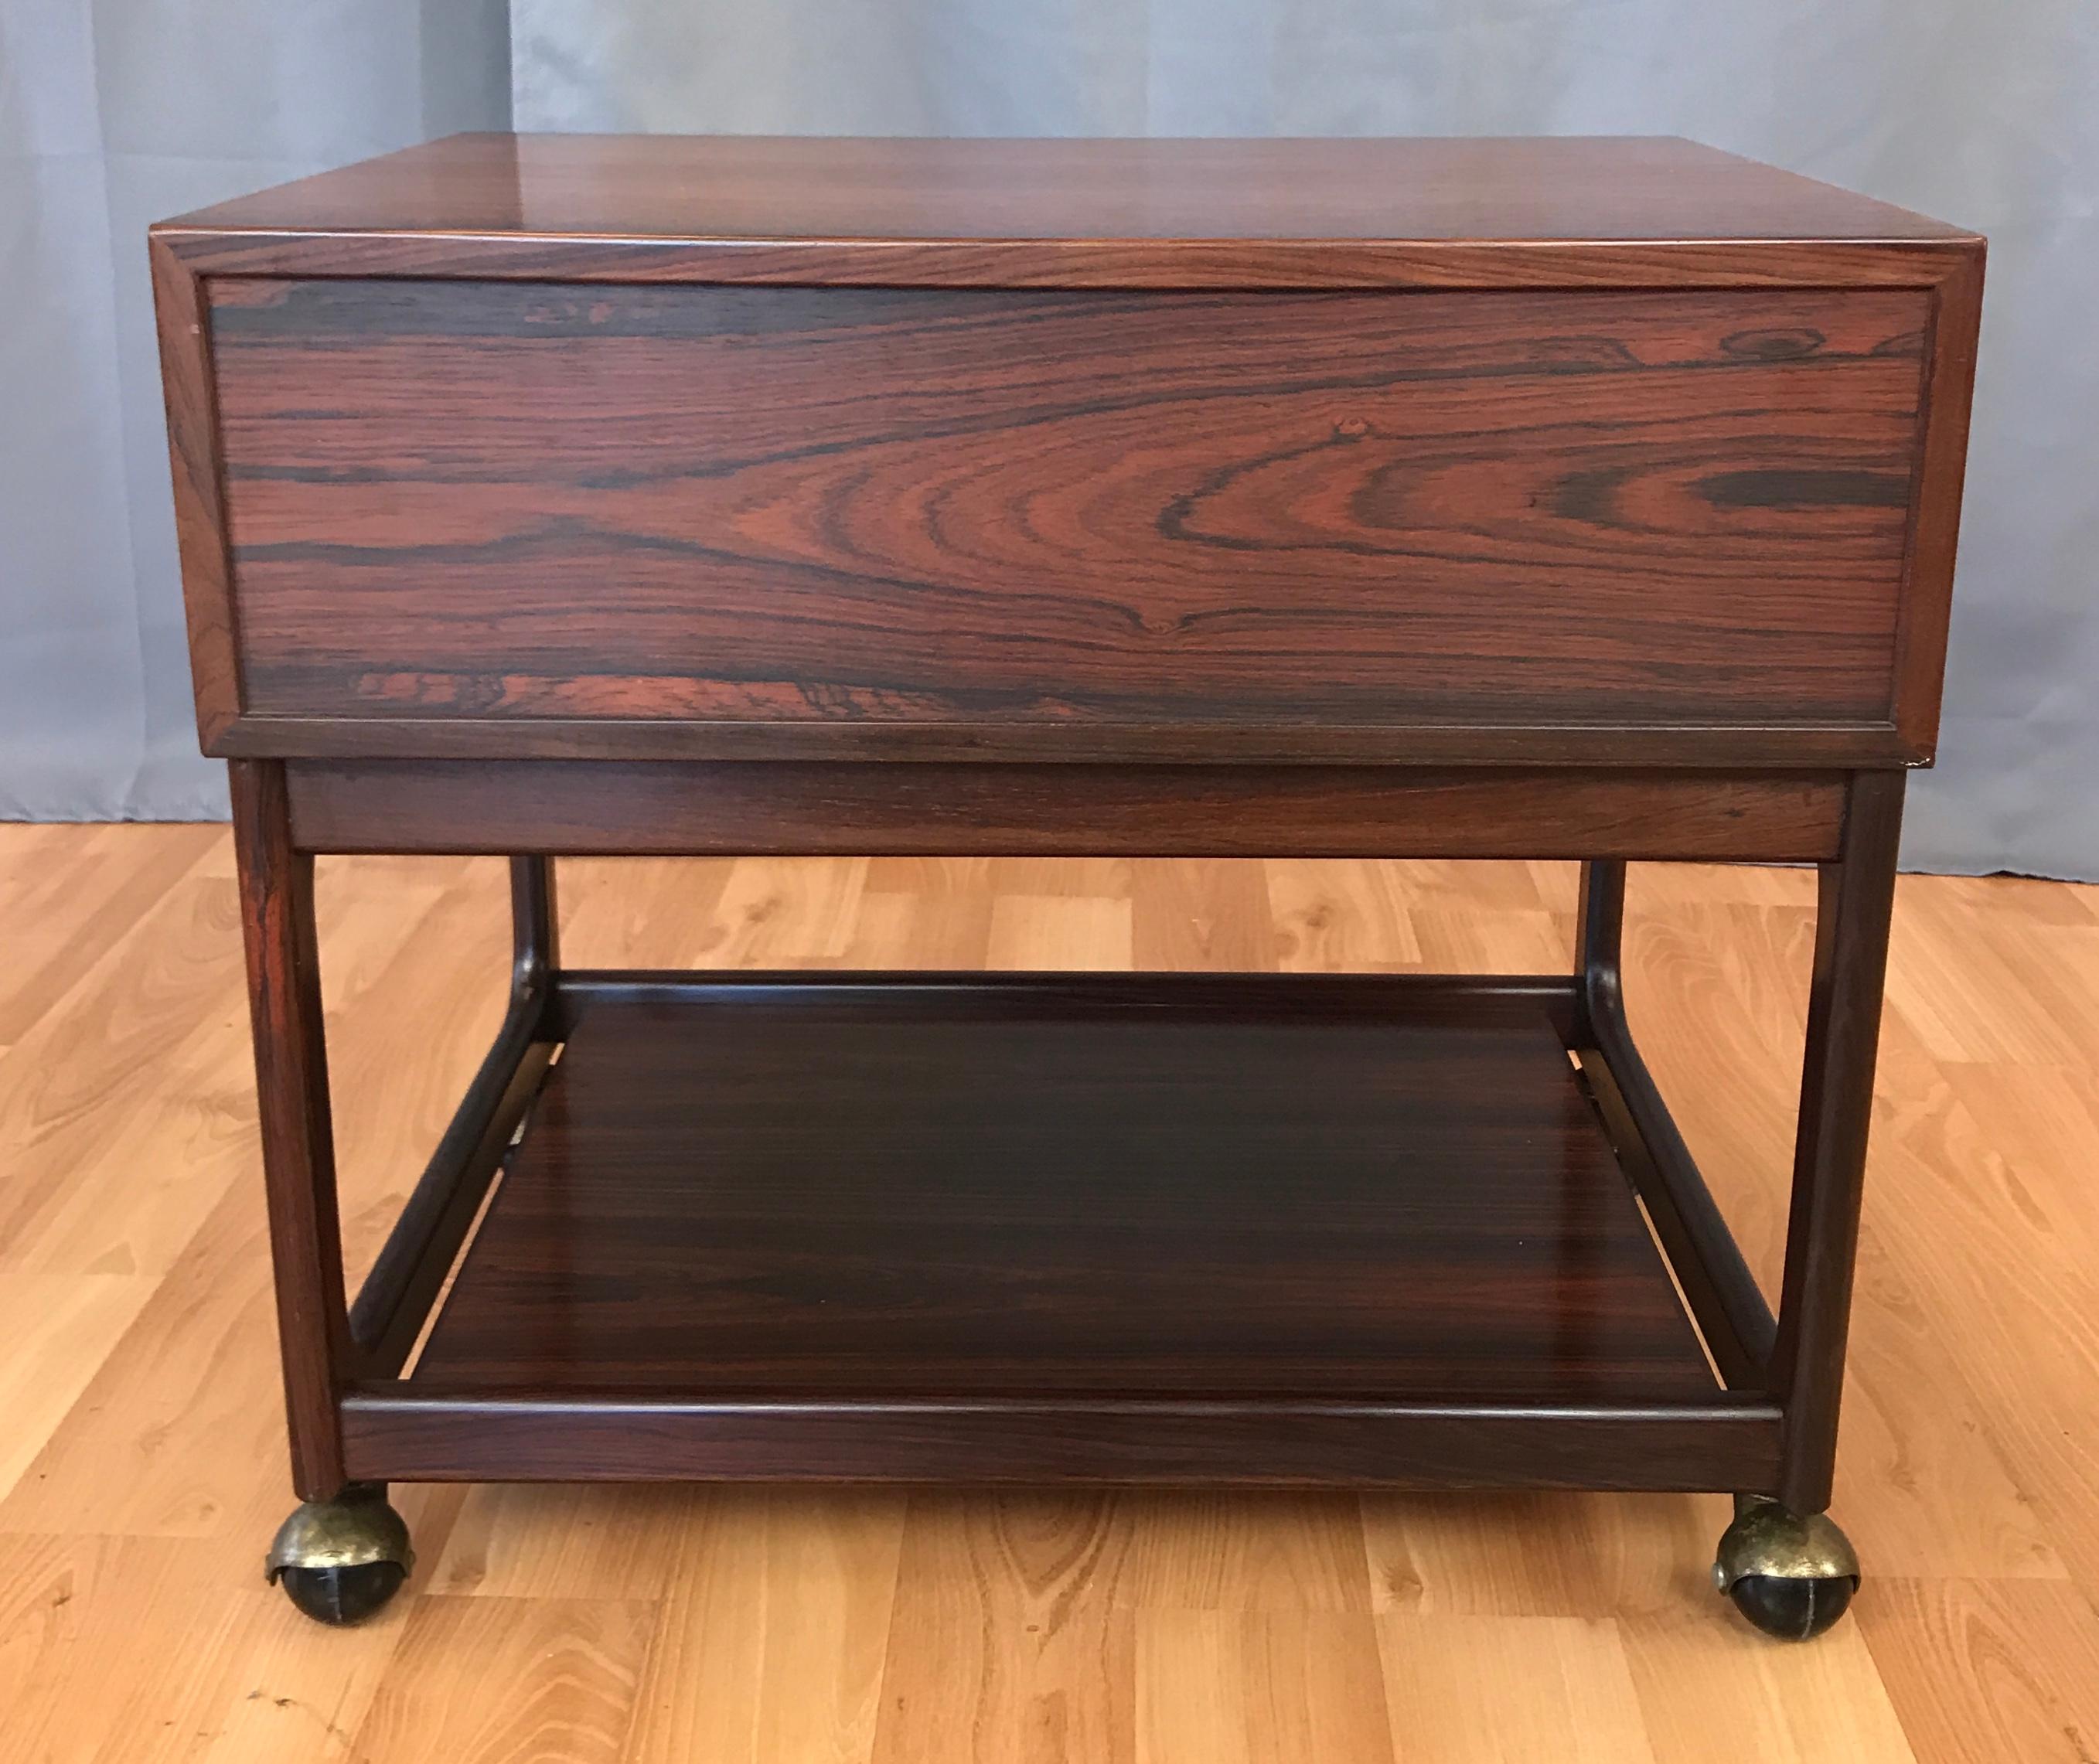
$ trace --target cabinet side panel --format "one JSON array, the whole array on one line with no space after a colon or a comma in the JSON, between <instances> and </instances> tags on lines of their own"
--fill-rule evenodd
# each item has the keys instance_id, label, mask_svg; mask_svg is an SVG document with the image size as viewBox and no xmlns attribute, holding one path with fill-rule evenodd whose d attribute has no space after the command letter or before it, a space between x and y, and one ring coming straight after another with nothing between
<instances>
[{"instance_id":1,"label":"cabinet side panel","mask_svg":"<svg viewBox=\"0 0 2099 1764\"><path fill-rule=\"evenodd\" d=\"M149 249L169 451L174 508L200 746L209 753L241 709L240 672L221 469L219 426L210 354L209 307L201 282L164 240L152 238Z\"/></svg>"},{"instance_id":2,"label":"cabinet side panel","mask_svg":"<svg viewBox=\"0 0 2099 1764\"><path fill-rule=\"evenodd\" d=\"M1928 370L1910 561L1904 585L1898 644L1894 719L1911 759L1928 763L1934 755L1938 736L1981 312L1986 246L1978 238L1934 290L1928 337Z\"/></svg>"}]
</instances>

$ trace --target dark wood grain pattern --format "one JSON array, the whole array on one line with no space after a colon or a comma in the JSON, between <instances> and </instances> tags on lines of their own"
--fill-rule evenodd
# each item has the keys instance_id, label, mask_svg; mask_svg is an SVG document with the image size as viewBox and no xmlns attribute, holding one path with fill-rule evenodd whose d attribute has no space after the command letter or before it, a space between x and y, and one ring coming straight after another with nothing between
<instances>
[{"instance_id":1,"label":"dark wood grain pattern","mask_svg":"<svg viewBox=\"0 0 2099 1764\"><path fill-rule=\"evenodd\" d=\"M1771 1363L1771 1386L1784 1401L1787 1416L1782 1477L1774 1493L1797 1511L1818 1511L1828 1505L1832 1489L1886 964L1906 780L1899 774L1863 776L1855 782L1840 858L1822 866L1782 1291Z\"/></svg>"},{"instance_id":2,"label":"dark wood grain pattern","mask_svg":"<svg viewBox=\"0 0 2099 1764\"><path fill-rule=\"evenodd\" d=\"M261 715L921 723L1305 725L1887 721L1927 305L1920 294L1137 296L969 293L249 282L213 304L247 706Z\"/></svg>"},{"instance_id":3,"label":"dark wood grain pattern","mask_svg":"<svg viewBox=\"0 0 2099 1764\"><path fill-rule=\"evenodd\" d=\"M1675 288L1696 289L1862 288L1933 288L1970 260L1978 240L1954 235L1876 240L1692 238L1666 240L1160 239L784 240L404 231L219 231L166 222L153 233L196 275L210 277L432 276L569 284L670 284L790 287L1236 291Z\"/></svg>"},{"instance_id":4,"label":"dark wood grain pattern","mask_svg":"<svg viewBox=\"0 0 2099 1764\"><path fill-rule=\"evenodd\" d=\"M1775 1475L1780 1419L1771 1403L1725 1397L1670 1405L1351 1404L1281 1400L1178 1401L1168 1399L726 1403L435 1396L409 1384L354 1390L343 1400L345 1447L354 1475L372 1480L866 1481L1456 1489L1573 1488L1681 1491L1762 1486Z\"/></svg>"},{"instance_id":5,"label":"dark wood grain pattern","mask_svg":"<svg viewBox=\"0 0 2099 1764\"><path fill-rule=\"evenodd\" d=\"M1842 820L1843 781L1830 774L1760 775L1285 766L1018 767L989 763L900 765L555 761L293 762L286 767L294 839L306 850L453 852L535 849L565 854L1045 855L1565 857L1811 860L1834 856Z\"/></svg>"},{"instance_id":6,"label":"dark wood grain pattern","mask_svg":"<svg viewBox=\"0 0 2099 1764\"><path fill-rule=\"evenodd\" d=\"M758 1399L1059 1395L1657 1401L1710 1399L1717 1387L1547 1015L1527 1000L1473 996L1461 1019L1419 1026L1300 1011L1278 1021L1250 979L1238 1008L1175 1006L1143 979L953 999L944 987L724 988L707 1005L596 1004L577 1023L413 1376L425 1389Z\"/></svg>"},{"instance_id":7,"label":"dark wood grain pattern","mask_svg":"<svg viewBox=\"0 0 2099 1764\"><path fill-rule=\"evenodd\" d=\"M1683 141L897 142L457 137L165 224L154 231L203 736L226 756L1045 760L1877 767L1930 760L1934 739L1983 244L1960 230ZM228 501L221 479L218 380L247 374L256 423ZM431 654L373 653L372 605L398 597ZM613 601L624 630L609 655L579 666L575 619ZM470 407L460 438L392 407L411 391L434 416ZM505 461L504 437L530 432L543 465ZM363 377L379 389L362 411L336 396ZM225 552L253 543L235 583Z\"/></svg>"},{"instance_id":8,"label":"dark wood grain pattern","mask_svg":"<svg viewBox=\"0 0 2099 1764\"><path fill-rule=\"evenodd\" d=\"M276 1308L294 1483L302 1498L332 1498L345 1482L337 1396L352 1357L343 1280L332 1133L313 896L313 859L290 844L281 765L242 761L230 767L233 830L238 862Z\"/></svg>"},{"instance_id":9,"label":"dark wood grain pattern","mask_svg":"<svg viewBox=\"0 0 2099 1764\"><path fill-rule=\"evenodd\" d=\"M1921 468L1914 477L1911 548L1899 623L1894 719L1911 760L1928 765L1935 756L1981 315L1984 258L1983 241L1976 239L1933 291Z\"/></svg>"},{"instance_id":10,"label":"dark wood grain pattern","mask_svg":"<svg viewBox=\"0 0 2099 1764\"><path fill-rule=\"evenodd\" d=\"M1983 242L1952 227L1683 142L968 143L532 139L460 137L161 225L152 237L201 740L232 759L294 1468L308 1495L359 1477L867 1477L1755 1489L1815 1508L1828 1494L1902 778L1933 756L1980 297ZM1574 856L1590 860L1577 975L1465 979L744 977L560 970L545 856L516 858L521 931L514 1011L349 1326L341 1289L310 902L313 851L809 851ZM1615 990L1624 859L1815 860L1825 873L1784 1292L1771 1318L1635 1049ZM527 1125L412 1375L394 1366L520 1111ZM1627 1181L1632 1178L1709 1336L1701 1345Z\"/></svg>"},{"instance_id":11,"label":"dark wood grain pattern","mask_svg":"<svg viewBox=\"0 0 2099 1764\"><path fill-rule=\"evenodd\" d=\"M162 239L148 243L169 448L174 508L200 746L213 754L240 710L240 693L219 451L218 425L207 303L200 279Z\"/></svg>"},{"instance_id":12,"label":"dark wood grain pattern","mask_svg":"<svg viewBox=\"0 0 2099 1764\"><path fill-rule=\"evenodd\" d=\"M217 746L224 756L332 760L558 760L849 764L882 763L1116 766L1379 766L1388 769L1538 768L1826 773L1911 763L1910 750L1894 724L1801 722L1632 726L1595 724L1338 726L1178 723L1168 725L1064 722L983 724L829 720L729 722L597 718L497 719L245 715L231 724Z\"/></svg>"}]
</instances>

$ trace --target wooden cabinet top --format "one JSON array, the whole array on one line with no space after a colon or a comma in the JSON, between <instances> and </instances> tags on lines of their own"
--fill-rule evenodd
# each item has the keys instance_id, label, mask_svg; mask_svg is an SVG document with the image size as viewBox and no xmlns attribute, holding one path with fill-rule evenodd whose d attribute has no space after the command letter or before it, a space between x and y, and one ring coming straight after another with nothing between
<instances>
[{"instance_id":1,"label":"wooden cabinet top","mask_svg":"<svg viewBox=\"0 0 2099 1764\"><path fill-rule=\"evenodd\" d=\"M1052 140L543 135L462 134L249 196L163 224L157 233L201 267L293 273L420 272L632 277L645 258L667 277L834 282L890 280L990 284L1479 285L1482 283L1696 284L1931 282L1917 262L1977 249L1974 235L1903 209L1687 140L1665 138Z\"/></svg>"}]
</instances>

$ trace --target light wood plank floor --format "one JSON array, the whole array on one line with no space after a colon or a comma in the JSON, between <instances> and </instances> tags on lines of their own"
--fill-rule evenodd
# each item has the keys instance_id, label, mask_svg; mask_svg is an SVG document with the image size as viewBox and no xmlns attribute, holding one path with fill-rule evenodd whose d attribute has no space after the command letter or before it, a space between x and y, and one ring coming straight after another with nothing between
<instances>
[{"instance_id":1,"label":"light wood plank floor","mask_svg":"<svg viewBox=\"0 0 2099 1764\"><path fill-rule=\"evenodd\" d=\"M1871 1577L1851 1620L1811 1647L1767 1643L1734 1620L1704 1580L1727 1504L1718 1498L1180 1498L416 1488L399 1492L422 1556L410 1594L363 1631L323 1631L261 1584L260 1553L287 1503L230 851L215 828L4 828L0 843L0 1757L28 1760L739 1761L2080 1761L2099 1754L2099 891L2009 880L1906 879L1901 886L1838 1506ZM1566 865L872 861L565 864L562 881L572 960L697 964L1555 968L1568 959L1574 877ZM326 865L321 895L350 1259L368 1258L497 1016L504 953L504 874L494 861L369 860ZM1799 872L1652 867L1635 871L1630 992L1636 1028L1760 1271L1775 1268L1810 932L1811 882Z\"/></svg>"}]
</instances>

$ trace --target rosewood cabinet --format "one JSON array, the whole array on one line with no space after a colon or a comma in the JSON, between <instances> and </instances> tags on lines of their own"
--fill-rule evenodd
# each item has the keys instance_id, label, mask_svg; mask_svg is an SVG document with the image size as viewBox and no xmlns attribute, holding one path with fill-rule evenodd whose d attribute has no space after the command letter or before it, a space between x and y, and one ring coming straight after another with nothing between
<instances>
[{"instance_id":1,"label":"rosewood cabinet","mask_svg":"<svg viewBox=\"0 0 2099 1764\"><path fill-rule=\"evenodd\" d=\"M1904 770L1933 757L1983 257L1972 234L1683 141L938 142L459 136L158 225L152 237L201 741L231 763L297 1511L271 1560L305 1608L354 1617L400 1583L408 1546L379 1485L438 1478L803 1478L1710 1489L1740 1496L1718 1577L1755 1621L1797 1635L1831 1621L1857 1581L1828 1503ZM579 970L559 957L553 860L563 854L768 851L1526 856L1584 860L1580 941L1567 973L1492 977L693 974ZM339 1253L310 890L315 852L512 853L517 953L509 1016L361 1293L346 1296ZM1752 1279L1629 1034L1617 982L1626 863L1683 859L1815 863L1823 879L1788 1252L1776 1308Z\"/></svg>"}]
</instances>

